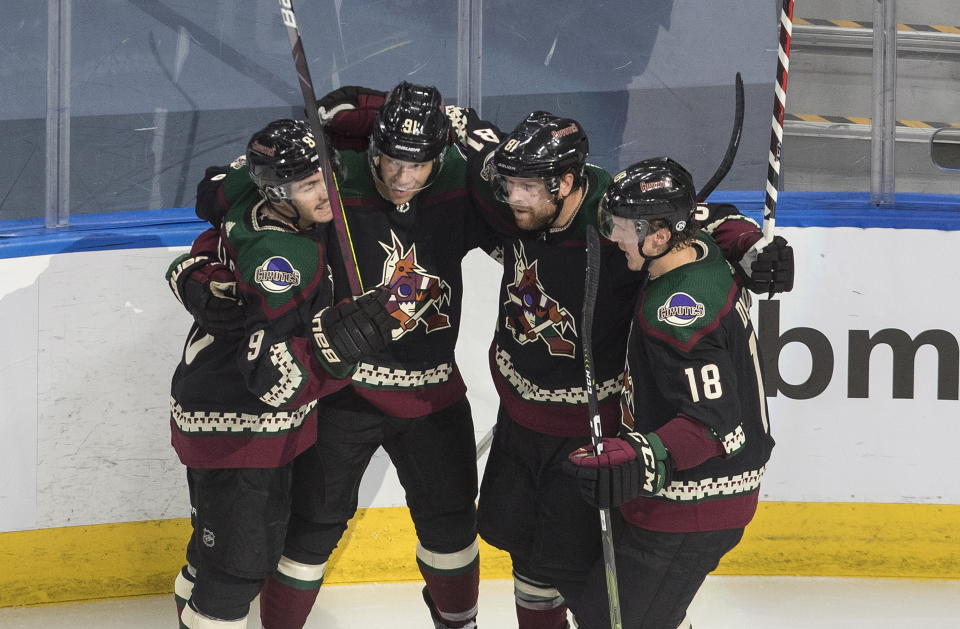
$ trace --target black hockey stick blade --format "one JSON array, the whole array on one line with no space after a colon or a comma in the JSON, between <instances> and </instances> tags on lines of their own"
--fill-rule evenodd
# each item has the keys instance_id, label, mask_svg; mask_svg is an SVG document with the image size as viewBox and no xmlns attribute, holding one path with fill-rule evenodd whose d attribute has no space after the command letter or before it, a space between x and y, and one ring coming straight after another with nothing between
<instances>
[{"instance_id":1,"label":"black hockey stick blade","mask_svg":"<svg viewBox=\"0 0 960 629\"><path fill-rule=\"evenodd\" d=\"M711 178L701 189L697 196L697 203L703 203L722 181L728 173L735 159L742 136L744 116L744 91L742 78L740 72L737 72L735 80L736 102L734 126L725 155L718 168Z\"/></svg>"},{"instance_id":2,"label":"black hockey stick blade","mask_svg":"<svg viewBox=\"0 0 960 629\"><path fill-rule=\"evenodd\" d=\"M601 452L602 429L595 383L592 344L592 329L600 276L601 261L599 236L594 225L588 225L586 231L587 249L583 305L581 327L583 332L582 342L588 409L591 421L591 438L596 454ZM610 513L610 509L600 509L601 533L610 618L611 629L622 629L622 623Z\"/></svg>"},{"instance_id":3,"label":"black hockey stick blade","mask_svg":"<svg viewBox=\"0 0 960 629\"><path fill-rule=\"evenodd\" d=\"M278 0L282 20L287 30L293 59L298 77L298 82L303 96L306 116L317 143L317 149L333 215L333 220L340 248L341 260L351 292L355 296L363 293L362 283L339 191L336 175L331 167L326 141L319 115L315 92L306 59L292 0Z\"/></svg>"}]
</instances>

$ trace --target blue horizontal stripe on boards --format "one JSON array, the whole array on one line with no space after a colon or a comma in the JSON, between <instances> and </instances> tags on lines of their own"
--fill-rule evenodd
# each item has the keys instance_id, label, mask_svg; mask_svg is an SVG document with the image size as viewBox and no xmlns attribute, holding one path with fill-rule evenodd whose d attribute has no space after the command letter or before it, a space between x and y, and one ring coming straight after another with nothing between
<instances>
[{"instance_id":1,"label":"blue horizontal stripe on boards","mask_svg":"<svg viewBox=\"0 0 960 629\"><path fill-rule=\"evenodd\" d=\"M84 251L160 247L188 246L208 225L196 217L192 207L72 216L70 227L46 229L40 219L8 221L0 221L0 258L8 258ZM880 208L874 206L866 193L833 192L781 192L777 212L777 225L784 227L839 227L960 230L960 194L897 194L895 206ZM763 213L763 193L756 191L719 191L710 196L710 201L732 203L747 215L760 221Z\"/></svg>"},{"instance_id":2,"label":"blue horizontal stripe on boards","mask_svg":"<svg viewBox=\"0 0 960 629\"><path fill-rule=\"evenodd\" d=\"M775 225L782 227L845 227L911 229L927 229L953 231L960 230L960 194L935 194L897 193L895 205L880 208L873 204L868 193L848 192L780 192L778 200ZM731 203L737 206L741 212L759 221L763 219L764 193L757 191L718 191L710 196L709 201Z\"/></svg>"},{"instance_id":3,"label":"blue horizontal stripe on boards","mask_svg":"<svg viewBox=\"0 0 960 629\"><path fill-rule=\"evenodd\" d=\"M70 226L61 228L45 228L42 219L33 219L10 221L0 221L0 259L7 258L87 251L183 246L188 245L209 225L196 217L193 208L174 208L72 216Z\"/></svg>"}]
</instances>

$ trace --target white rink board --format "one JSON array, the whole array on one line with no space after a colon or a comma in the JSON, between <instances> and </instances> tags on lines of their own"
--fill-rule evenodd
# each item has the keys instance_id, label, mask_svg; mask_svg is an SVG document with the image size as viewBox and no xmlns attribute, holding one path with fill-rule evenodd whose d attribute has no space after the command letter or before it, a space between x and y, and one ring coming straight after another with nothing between
<instances>
[{"instance_id":1,"label":"white rink board","mask_svg":"<svg viewBox=\"0 0 960 629\"><path fill-rule=\"evenodd\" d=\"M22 369L3 358L0 367L4 374L4 403L0 409L2 426L22 425L30 428L32 439L4 440L0 446L0 466L9 466L10 457L34 456L30 467L3 470L7 488L18 493L0 497L0 531L153 519L186 516L188 507L181 468L170 445L167 421L170 375L177 362L189 320L163 283L163 272L174 255L171 249L148 249L90 252L0 260L0 276L33 277L29 285L0 294L0 312L4 348L11 341L30 345L33 369ZM19 392L12 405L7 403L6 391ZM32 329L29 339L23 332Z\"/></svg>"},{"instance_id":2,"label":"white rink board","mask_svg":"<svg viewBox=\"0 0 960 629\"><path fill-rule=\"evenodd\" d=\"M883 329L898 328L913 338L927 330L944 330L955 338L960 334L954 253L960 245L960 231L838 228L788 228L780 231L794 245L799 263L795 291L781 298L780 334L794 327L814 327L828 338L836 360L829 386L821 394L807 400L790 400L781 395L770 401L772 429L777 442L762 491L764 500L960 504L960 485L955 481L960 471L955 445L960 437L960 404L955 400L937 400L937 354L929 345L916 352L913 399L892 398L892 351L882 344L873 351L870 362L869 399L848 398L849 330L867 330L871 335ZM810 354L800 343L786 346L780 356L780 370L787 382L800 383L811 373ZM950 367L955 375L958 366L954 357Z\"/></svg>"},{"instance_id":3,"label":"white rink board","mask_svg":"<svg viewBox=\"0 0 960 629\"><path fill-rule=\"evenodd\" d=\"M156 248L0 259L0 422L4 437L0 442L0 531L184 517L188 510L184 473L169 444L167 408L170 376L179 356L189 320L161 279L168 263L181 249ZM868 399L847 398L848 331L899 328L913 338L925 330L943 330L957 337L957 298L949 288L953 276L947 256L960 246L960 233L913 230L835 228L795 228L781 230L798 251L797 291L780 298L780 334L798 327L814 328L827 338L834 354L833 377L822 393L804 400L779 397L770 400L773 431L778 442L762 493L765 500L960 504L954 443L960 438L957 400L937 400L937 355L930 346L917 352L914 399L893 399L891 389L892 353L883 345L872 351ZM497 401L487 370L486 354L496 310L497 265L481 254L472 253L465 266L465 306L458 358L471 392L478 437L494 422ZM361 506L402 506L404 496L382 451L374 460L361 490ZM779 368L785 381L795 384L804 381L811 371L810 352L796 342L782 349Z\"/></svg>"}]
</instances>

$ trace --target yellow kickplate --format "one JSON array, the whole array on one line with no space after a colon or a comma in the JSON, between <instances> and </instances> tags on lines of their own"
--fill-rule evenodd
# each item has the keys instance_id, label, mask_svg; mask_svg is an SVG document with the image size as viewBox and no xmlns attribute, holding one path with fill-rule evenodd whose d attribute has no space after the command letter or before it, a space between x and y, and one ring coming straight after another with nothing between
<instances>
[{"instance_id":1,"label":"yellow kickplate","mask_svg":"<svg viewBox=\"0 0 960 629\"><path fill-rule=\"evenodd\" d=\"M740 545L721 562L717 575L748 575L936 578L960 579L960 505L844 503L799 503L763 502ZM184 548L190 532L188 519L177 519L0 533L0 607L167 593L172 592L173 581L184 560ZM415 555L416 536L406 508L373 508L360 510L328 564L325 584L338 584L419 580ZM507 579L511 573L508 555L481 543L481 577Z\"/></svg>"}]
</instances>

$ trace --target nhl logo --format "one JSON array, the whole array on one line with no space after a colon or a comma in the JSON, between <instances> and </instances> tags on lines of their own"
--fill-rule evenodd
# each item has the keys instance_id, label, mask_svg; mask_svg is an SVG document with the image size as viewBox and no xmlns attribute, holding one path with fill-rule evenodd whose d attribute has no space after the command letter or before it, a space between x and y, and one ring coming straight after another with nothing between
<instances>
[{"instance_id":1,"label":"nhl logo","mask_svg":"<svg viewBox=\"0 0 960 629\"><path fill-rule=\"evenodd\" d=\"M214 547L215 543L215 533L204 527L202 535L202 540L205 546L210 548Z\"/></svg>"}]
</instances>

